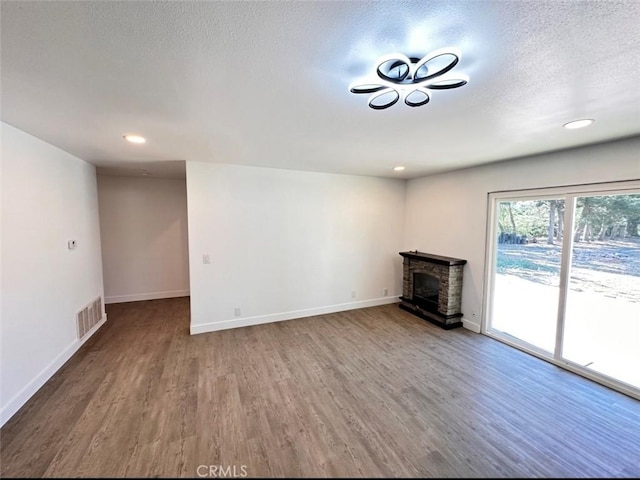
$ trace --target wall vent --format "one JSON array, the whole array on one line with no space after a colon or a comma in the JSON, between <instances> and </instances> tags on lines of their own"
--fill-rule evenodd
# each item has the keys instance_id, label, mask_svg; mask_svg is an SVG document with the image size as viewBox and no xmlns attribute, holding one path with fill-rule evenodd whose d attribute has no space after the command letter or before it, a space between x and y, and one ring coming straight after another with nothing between
<instances>
[{"instance_id":1,"label":"wall vent","mask_svg":"<svg viewBox=\"0 0 640 480\"><path fill-rule=\"evenodd\" d=\"M81 339L102 319L102 298L98 297L87 305L77 313L77 326L78 338Z\"/></svg>"}]
</instances>

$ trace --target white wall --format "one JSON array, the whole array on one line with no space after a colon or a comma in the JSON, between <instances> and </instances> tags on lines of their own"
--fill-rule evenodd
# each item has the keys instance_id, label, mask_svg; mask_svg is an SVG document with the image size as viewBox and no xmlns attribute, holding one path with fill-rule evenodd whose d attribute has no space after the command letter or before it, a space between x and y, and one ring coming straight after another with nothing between
<instances>
[{"instance_id":1,"label":"white wall","mask_svg":"<svg viewBox=\"0 0 640 480\"><path fill-rule=\"evenodd\" d=\"M98 175L98 191L104 284L106 303L111 303L185 296L189 295L187 207L186 180L179 179L113 176Z\"/></svg>"},{"instance_id":2,"label":"white wall","mask_svg":"<svg viewBox=\"0 0 640 480\"><path fill-rule=\"evenodd\" d=\"M95 168L82 160L6 124L1 123L2 152L1 281L2 299L0 325L0 425L12 416L81 345L76 332L76 313L93 299L103 294ZM77 249L67 250L67 240L77 240Z\"/></svg>"},{"instance_id":3,"label":"white wall","mask_svg":"<svg viewBox=\"0 0 640 480\"><path fill-rule=\"evenodd\" d=\"M398 254L401 247L406 181L398 180L194 162L187 162L187 174L192 333L202 332L394 302L400 294L402 258ZM211 264L203 264L203 254L210 255ZM235 308L241 308L241 315L235 316ZM382 295L386 287L389 295Z\"/></svg>"},{"instance_id":4,"label":"white wall","mask_svg":"<svg viewBox=\"0 0 640 480\"><path fill-rule=\"evenodd\" d=\"M465 327L479 331L482 312L488 193L496 191L535 188L636 179L640 178L640 137L609 143L531 157L410 180L407 187L405 238L405 250L417 250L469 260L464 271L462 305Z\"/></svg>"}]
</instances>

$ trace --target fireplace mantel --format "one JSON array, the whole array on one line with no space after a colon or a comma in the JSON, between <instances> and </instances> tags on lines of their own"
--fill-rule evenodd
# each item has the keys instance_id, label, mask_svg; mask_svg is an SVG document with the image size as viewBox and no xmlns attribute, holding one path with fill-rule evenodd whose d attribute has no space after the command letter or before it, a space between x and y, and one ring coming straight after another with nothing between
<instances>
[{"instance_id":1,"label":"fireplace mantel","mask_svg":"<svg viewBox=\"0 0 640 480\"><path fill-rule=\"evenodd\" d=\"M400 255L406 258L411 258L419 260L424 260L428 262L444 265L450 265L448 266L459 265L463 265L467 263L466 260L450 257L431 254L427 253L420 252L416 251L400 252Z\"/></svg>"},{"instance_id":2,"label":"fireplace mantel","mask_svg":"<svg viewBox=\"0 0 640 480\"><path fill-rule=\"evenodd\" d=\"M462 326L461 300L463 271L466 260L416 251L399 252L404 259L403 266L403 294L400 298L400 307L446 329L456 328Z\"/></svg>"}]
</instances>

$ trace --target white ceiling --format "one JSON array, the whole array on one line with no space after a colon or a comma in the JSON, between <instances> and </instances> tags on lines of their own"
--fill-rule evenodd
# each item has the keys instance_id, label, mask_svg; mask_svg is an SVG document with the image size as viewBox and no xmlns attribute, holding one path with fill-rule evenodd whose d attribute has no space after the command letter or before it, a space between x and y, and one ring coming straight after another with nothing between
<instances>
[{"instance_id":1,"label":"white ceiling","mask_svg":"<svg viewBox=\"0 0 640 480\"><path fill-rule=\"evenodd\" d=\"M640 1L514 1L309 2L1 1L1 66L2 120L97 165L104 172L139 172L144 168L154 173L170 175L183 159L304 170L407 178L515 157L640 134ZM454 90L436 92L429 104L413 109L401 103L381 112L368 108L366 96L350 94L348 84L371 71L378 56L395 52L416 56L447 46L458 46L463 58L454 69L471 77L468 85ZM562 129L564 122L585 117L597 119L592 126L579 130ZM139 133L149 140L144 146L131 145L121 139L124 133ZM408 166L400 175L390 169L399 163Z\"/></svg>"}]
</instances>

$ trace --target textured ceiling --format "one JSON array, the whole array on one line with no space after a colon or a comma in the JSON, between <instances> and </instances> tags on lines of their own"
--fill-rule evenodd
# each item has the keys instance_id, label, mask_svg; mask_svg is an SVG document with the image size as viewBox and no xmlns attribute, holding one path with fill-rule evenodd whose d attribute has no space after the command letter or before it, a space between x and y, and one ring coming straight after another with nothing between
<instances>
[{"instance_id":1,"label":"textured ceiling","mask_svg":"<svg viewBox=\"0 0 640 480\"><path fill-rule=\"evenodd\" d=\"M640 134L640 3L636 1L449 1L441 2L267 2L1 1L1 66L2 120L110 171L138 173L142 167L152 171L175 172L176 160L196 160L315 171L407 178L541 152ZM463 58L454 69L471 77L468 86L435 93L429 104L413 109L400 103L384 111L368 109L366 96L350 94L348 84L371 71L377 57L394 51L417 56L447 46L458 46ZM587 116L597 121L585 130L567 130L560 127L568 121ZM121 140L124 133L140 133L149 143L138 147ZM402 174L390 170L396 163L408 166Z\"/></svg>"}]
</instances>

